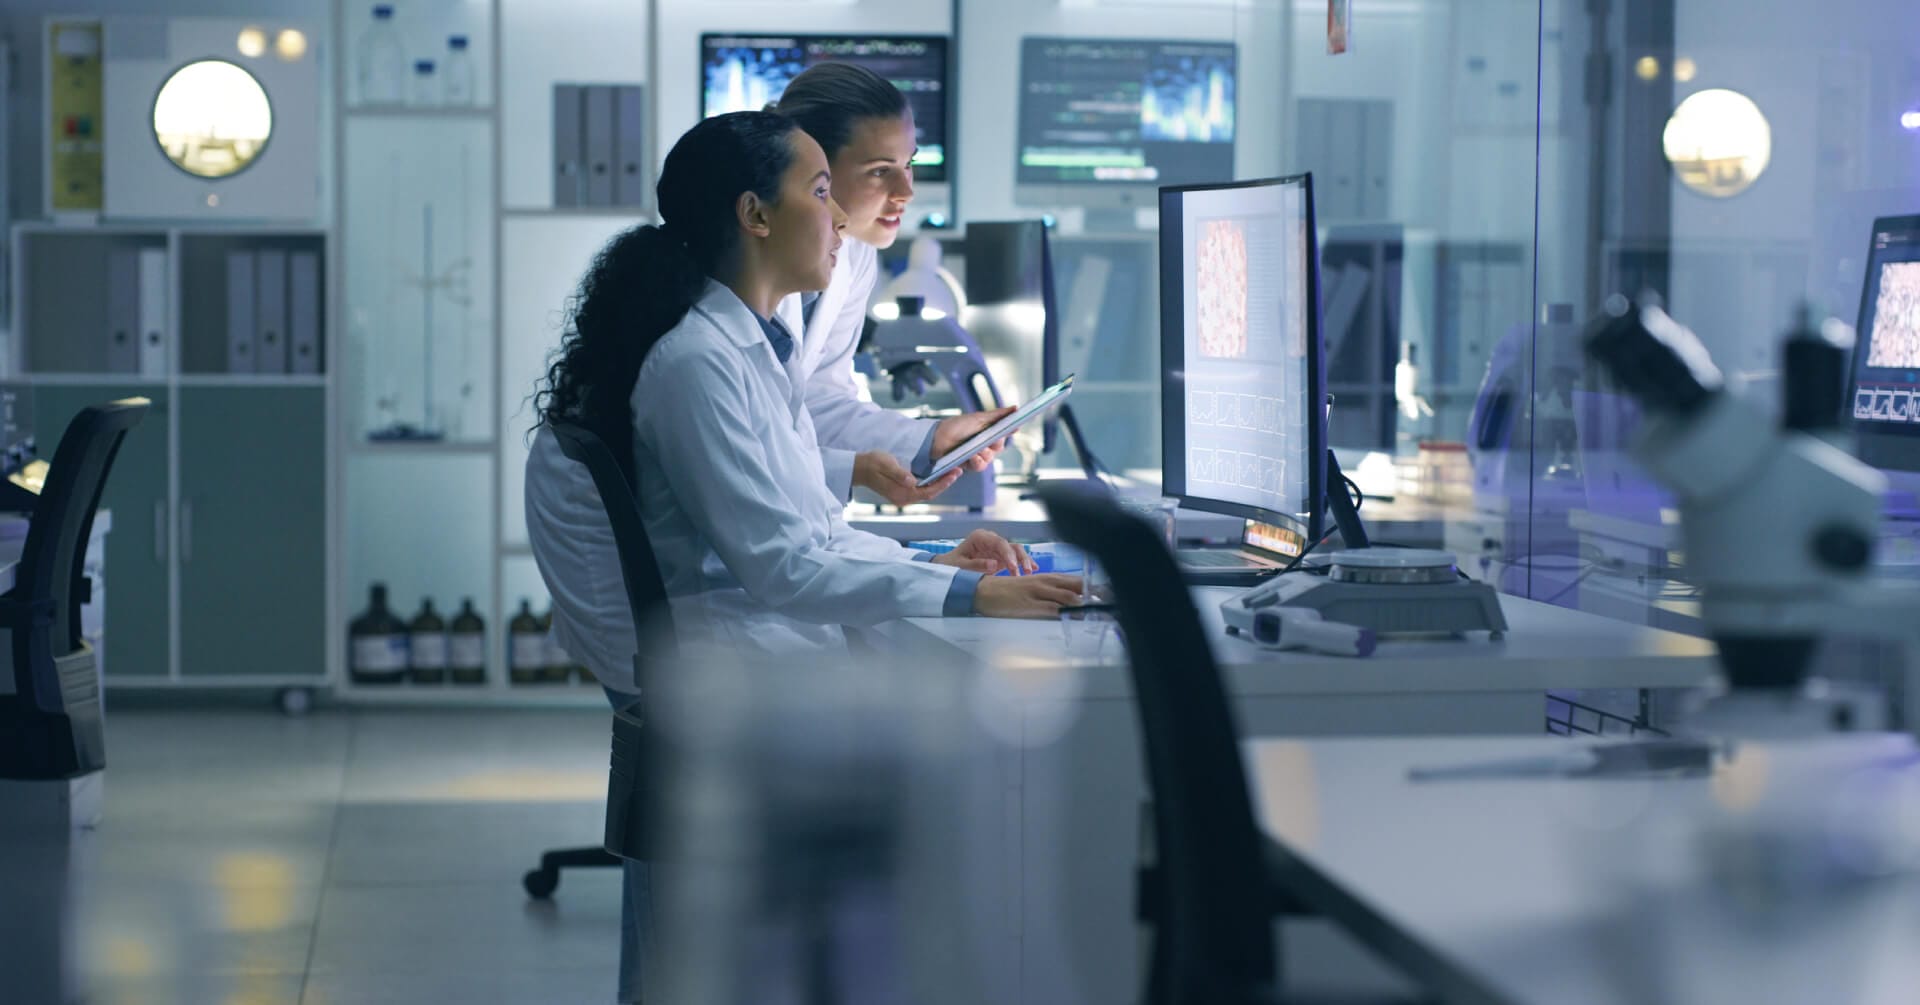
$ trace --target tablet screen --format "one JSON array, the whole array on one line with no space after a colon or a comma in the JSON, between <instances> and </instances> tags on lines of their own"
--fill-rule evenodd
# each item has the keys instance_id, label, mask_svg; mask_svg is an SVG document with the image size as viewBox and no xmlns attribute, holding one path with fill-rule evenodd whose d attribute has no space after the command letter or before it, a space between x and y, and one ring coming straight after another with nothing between
<instances>
[{"instance_id":1,"label":"tablet screen","mask_svg":"<svg viewBox=\"0 0 1920 1005\"><path fill-rule=\"evenodd\" d=\"M1007 416L939 458L927 476L916 483L922 487L934 482L984 448L1004 438L1054 405L1064 400L1071 392L1074 375L1069 375L1057 384L1047 389Z\"/></svg>"}]
</instances>

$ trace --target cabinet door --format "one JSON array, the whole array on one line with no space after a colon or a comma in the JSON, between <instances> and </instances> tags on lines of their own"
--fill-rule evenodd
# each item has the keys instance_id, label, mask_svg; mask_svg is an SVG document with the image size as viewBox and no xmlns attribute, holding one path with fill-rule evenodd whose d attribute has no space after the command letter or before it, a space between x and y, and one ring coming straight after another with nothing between
<instances>
[{"instance_id":1,"label":"cabinet door","mask_svg":"<svg viewBox=\"0 0 1920 1005\"><path fill-rule=\"evenodd\" d=\"M67 424L83 407L132 396L147 396L154 404L144 420L128 433L108 475L100 506L111 514L112 525L106 539L106 554L101 597L108 597L101 659L108 679L163 678L169 674L171 608L169 567L168 444L169 401L164 387L84 386L40 386L32 389L33 428L41 457L51 460Z\"/></svg>"},{"instance_id":2,"label":"cabinet door","mask_svg":"<svg viewBox=\"0 0 1920 1005\"><path fill-rule=\"evenodd\" d=\"M326 523L324 431L324 388L203 387L180 391L180 476L179 525L181 669L182 677L321 677L325 671Z\"/></svg>"}]
</instances>

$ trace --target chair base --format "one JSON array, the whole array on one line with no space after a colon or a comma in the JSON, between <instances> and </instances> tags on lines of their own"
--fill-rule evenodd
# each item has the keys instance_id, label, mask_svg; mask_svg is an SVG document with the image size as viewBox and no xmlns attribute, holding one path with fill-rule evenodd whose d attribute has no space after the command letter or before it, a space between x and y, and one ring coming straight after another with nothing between
<instances>
[{"instance_id":1,"label":"chair base","mask_svg":"<svg viewBox=\"0 0 1920 1005\"><path fill-rule=\"evenodd\" d=\"M599 847L580 847L547 851L542 854L539 867L524 874L522 882L527 895L536 900L550 899L559 884L561 870L565 868L607 868L621 866L624 860Z\"/></svg>"}]
</instances>

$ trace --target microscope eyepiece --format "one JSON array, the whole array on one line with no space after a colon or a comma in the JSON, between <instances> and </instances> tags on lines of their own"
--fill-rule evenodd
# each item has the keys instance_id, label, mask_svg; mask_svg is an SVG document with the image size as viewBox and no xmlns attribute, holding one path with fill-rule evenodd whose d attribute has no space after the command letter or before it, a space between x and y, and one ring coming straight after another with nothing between
<instances>
[{"instance_id":1,"label":"microscope eyepiece","mask_svg":"<svg viewBox=\"0 0 1920 1005\"><path fill-rule=\"evenodd\" d=\"M1609 297L1596 318L1589 324L1585 344L1586 353L1601 365L1622 387L1650 410L1686 415L1694 413L1723 388L1724 380L1698 336L1668 316L1653 295L1644 296L1638 306L1619 294Z\"/></svg>"}]
</instances>

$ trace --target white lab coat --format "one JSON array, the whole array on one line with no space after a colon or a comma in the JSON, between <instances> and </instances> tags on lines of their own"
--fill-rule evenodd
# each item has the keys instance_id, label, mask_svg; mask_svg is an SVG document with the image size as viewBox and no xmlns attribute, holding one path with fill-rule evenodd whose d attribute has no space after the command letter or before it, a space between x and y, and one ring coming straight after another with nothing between
<instances>
[{"instance_id":1,"label":"white lab coat","mask_svg":"<svg viewBox=\"0 0 1920 1005\"><path fill-rule=\"evenodd\" d=\"M811 323L803 324L803 297L798 294L783 299L776 313L790 332L799 333L793 362L805 387L805 399L820 439L827 486L845 503L849 499L854 454L884 450L910 465L936 420L912 418L902 412L881 407L865 397L852 364L870 297L881 272L874 247L849 237L844 242L829 285L815 305Z\"/></svg>"},{"instance_id":2,"label":"white lab coat","mask_svg":"<svg viewBox=\"0 0 1920 1005\"><path fill-rule=\"evenodd\" d=\"M527 459L524 496L530 547L553 601L553 633L560 647L605 686L630 694L637 691L632 662L638 645L613 532L589 469L565 456L555 435L543 425L537 432Z\"/></svg>"},{"instance_id":3,"label":"white lab coat","mask_svg":"<svg viewBox=\"0 0 1920 1005\"><path fill-rule=\"evenodd\" d=\"M635 460L642 517L662 570L682 646L709 644L775 653L845 649L844 625L868 625L900 617L941 616L957 569L912 560L916 553L887 538L851 529L844 521L841 503L827 488L814 424L804 400L799 352L783 367L750 310L726 287L711 280L699 304L649 351L630 399L635 425Z\"/></svg>"}]
</instances>

